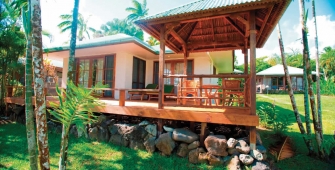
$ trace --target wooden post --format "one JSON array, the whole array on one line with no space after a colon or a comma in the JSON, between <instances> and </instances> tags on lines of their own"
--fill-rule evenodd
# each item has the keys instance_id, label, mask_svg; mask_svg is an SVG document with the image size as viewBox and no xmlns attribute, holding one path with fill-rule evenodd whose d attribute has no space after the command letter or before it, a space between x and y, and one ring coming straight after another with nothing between
<instances>
[{"instance_id":1,"label":"wooden post","mask_svg":"<svg viewBox=\"0 0 335 170\"><path fill-rule=\"evenodd\" d=\"M183 74L186 75L187 75L187 60L188 54L187 47L185 46L183 46L184 56L184 65Z\"/></svg>"},{"instance_id":2,"label":"wooden post","mask_svg":"<svg viewBox=\"0 0 335 170\"><path fill-rule=\"evenodd\" d=\"M202 90L203 82L203 77L201 77L199 78L199 82L200 88L199 86L200 92L200 97L202 97L204 96L202 96L202 92L203 88ZM202 99L201 98L199 99L200 103L200 106L202 106ZM205 90L206 90L206 89L205 88Z\"/></svg>"},{"instance_id":3,"label":"wooden post","mask_svg":"<svg viewBox=\"0 0 335 170\"><path fill-rule=\"evenodd\" d=\"M194 122L190 122L190 130L194 132L195 128L195 123Z\"/></svg>"},{"instance_id":4,"label":"wooden post","mask_svg":"<svg viewBox=\"0 0 335 170\"><path fill-rule=\"evenodd\" d=\"M125 90L119 90L119 106L125 106Z\"/></svg>"},{"instance_id":5,"label":"wooden post","mask_svg":"<svg viewBox=\"0 0 335 170\"><path fill-rule=\"evenodd\" d=\"M159 61L159 94L158 105L158 109L163 109L164 101L164 79L163 77L164 73L165 55L165 36L166 28L164 24L161 25L160 36L160 44Z\"/></svg>"},{"instance_id":6,"label":"wooden post","mask_svg":"<svg viewBox=\"0 0 335 170\"><path fill-rule=\"evenodd\" d=\"M243 52L244 50L244 74L248 74L248 47L247 49L248 43L248 38L245 38L245 46Z\"/></svg>"},{"instance_id":7,"label":"wooden post","mask_svg":"<svg viewBox=\"0 0 335 170\"><path fill-rule=\"evenodd\" d=\"M255 11L250 11L249 21L250 35L250 89L250 109L251 115L256 115L256 42L256 35L257 33L255 21ZM252 126L254 127L250 127L250 145L251 149L256 149L256 127Z\"/></svg>"},{"instance_id":8,"label":"wooden post","mask_svg":"<svg viewBox=\"0 0 335 170\"><path fill-rule=\"evenodd\" d=\"M205 130L207 126L207 123L201 123L201 127L200 140L200 146L204 146L204 141L206 136L205 135Z\"/></svg>"}]
</instances>

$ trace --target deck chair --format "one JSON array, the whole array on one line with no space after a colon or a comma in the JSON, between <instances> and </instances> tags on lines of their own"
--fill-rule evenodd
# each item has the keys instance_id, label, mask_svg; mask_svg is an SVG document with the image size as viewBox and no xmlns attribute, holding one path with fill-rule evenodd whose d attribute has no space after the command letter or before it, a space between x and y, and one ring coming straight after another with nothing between
<instances>
[{"instance_id":1,"label":"deck chair","mask_svg":"<svg viewBox=\"0 0 335 170\"><path fill-rule=\"evenodd\" d=\"M174 91L174 85L169 85L165 84L164 87L164 97L169 96L175 96ZM158 96L159 92L148 92L146 93L149 97L148 100L151 100L153 98L157 98L158 100Z\"/></svg>"},{"instance_id":2,"label":"deck chair","mask_svg":"<svg viewBox=\"0 0 335 170\"><path fill-rule=\"evenodd\" d=\"M135 89L128 91L129 96L130 94L130 99L131 101L134 95L139 95L141 96L141 100L143 100L144 95L147 95L147 92L145 91L141 91ZM149 84L144 88L147 89L157 89L158 85L156 84Z\"/></svg>"},{"instance_id":3,"label":"deck chair","mask_svg":"<svg viewBox=\"0 0 335 170\"><path fill-rule=\"evenodd\" d=\"M199 89L199 81L195 80L186 80L179 84L178 91L178 96L181 97L187 97L191 96L194 97L198 97ZM187 104L186 103L186 100L190 100L189 99L183 98L182 99L178 99L180 100L176 102L183 105ZM198 100L194 99L191 100L194 100L194 104L197 104Z\"/></svg>"},{"instance_id":4,"label":"deck chair","mask_svg":"<svg viewBox=\"0 0 335 170\"><path fill-rule=\"evenodd\" d=\"M225 104L229 106L230 106L235 102L237 102L240 107L243 103L244 105L244 98L245 94L244 89L240 88L241 81L239 80L224 80L223 83L224 90L223 90L224 106Z\"/></svg>"}]
</instances>

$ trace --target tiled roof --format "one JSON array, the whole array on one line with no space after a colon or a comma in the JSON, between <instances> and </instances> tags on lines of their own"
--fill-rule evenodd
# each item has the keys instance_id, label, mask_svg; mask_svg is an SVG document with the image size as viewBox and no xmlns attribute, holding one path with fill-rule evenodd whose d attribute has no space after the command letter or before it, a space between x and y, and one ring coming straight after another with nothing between
<instances>
[{"instance_id":1,"label":"tiled roof","mask_svg":"<svg viewBox=\"0 0 335 170\"><path fill-rule=\"evenodd\" d=\"M176 15L189 13L198 11L212 9L224 7L234 6L242 4L245 4L253 2L257 2L266 1L264 0L201 0L191 3L187 4L170 10L154 15L143 18L140 20L147 20L164 17Z\"/></svg>"}]
</instances>

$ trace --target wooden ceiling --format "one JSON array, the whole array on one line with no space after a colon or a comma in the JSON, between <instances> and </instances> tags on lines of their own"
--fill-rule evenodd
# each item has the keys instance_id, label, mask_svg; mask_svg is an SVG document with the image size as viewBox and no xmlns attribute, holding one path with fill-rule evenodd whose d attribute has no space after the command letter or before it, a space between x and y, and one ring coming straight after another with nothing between
<instances>
[{"instance_id":1,"label":"wooden ceiling","mask_svg":"<svg viewBox=\"0 0 335 170\"><path fill-rule=\"evenodd\" d=\"M166 45L172 50L177 53L182 53L186 50L189 52L196 52L213 51L232 50L249 48L249 12L254 10L256 17L256 31L257 29L256 47L261 48L265 43L275 27L291 1L291 0L264 0L250 3L212 9L209 9L192 12L169 16L145 19L134 22L145 31L154 37L159 40L161 28L165 26L167 30L166 35Z\"/></svg>"}]
</instances>

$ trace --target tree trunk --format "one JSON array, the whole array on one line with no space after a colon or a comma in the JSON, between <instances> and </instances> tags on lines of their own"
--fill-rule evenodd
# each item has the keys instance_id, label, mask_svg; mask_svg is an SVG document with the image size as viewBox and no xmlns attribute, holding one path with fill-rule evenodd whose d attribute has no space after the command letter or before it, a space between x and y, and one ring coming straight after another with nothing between
<instances>
[{"instance_id":1,"label":"tree trunk","mask_svg":"<svg viewBox=\"0 0 335 170\"><path fill-rule=\"evenodd\" d=\"M316 56L316 80L317 86L316 84L317 101L318 119L319 126L321 130L322 135L323 133L322 116L321 98L320 89L320 69L319 64L320 66L319 59L319 52L318 41L317 26L316 19L315 4L315 0L312 0L312 8L313 20L315 28L315 38Z\"/></svg>"},{"instance_id":2,"label":"tree trunk","mask_svg":"<svg viewBox=\"0 0 335 170\"><path fill-rule=\"evenodd\" d=\"M67 76L68 76L67 81L67 85L70 81L74 81L75 75L75 54L77 31L78 16L79 4L79 0L75 0L74 2L73 17L71 32L70 48L69 53L68 71ZM60 155L59 164L59 169L64 170L62 169L66 169L67 154L68 144L68 132L67 128L63 123L62 130L62 139ZM67 93L69 93L70 88L67 88Z\"/></svg>"},{"instance_id":3,"label":"tree trunk","mask_svg":"<svg viewBox=\"0 0 335 170\"><path fill-rule=\"evenodd\" d=\"M304 0L300 0L299 2L300 8L301 21L302 31L303 53L304 69L304 78L307 78L308 82L304 83L306 85L304 91L305 89L305 93L308 90L309 97L311 106L313 122L315 133L316 141L318 146L318 150L321 157L324 157L324 153L321 147L323 138L323 134L322 133L317 119L318 119L316 112L315 103L315 99L312 84L313 82L311 73L310 62L309 49L307 35L307 31L305 19L305 9ZM308 113L308 117L305 118L309 118L309 114Z\"/></svg>"},{"instance_id":4,"label":"tree trunk","mask_svg":"<svg viewBox=\"0 0 335 170\"><path fill-rule=\"evenodd\" d=\"M34 122L34 115L32 103L32 82L33 78L32 71L32 57L31 30L31 26L30 17L31 13L30 6L28 6L28 11L26 12L22 11L23 23L26 37L27 41L26 54L25 77L25 102L26 124L26 129L27 135L28 149L30 164L30 169L38 169L37 158L37 154L36 149L37 151L36 138ZM30 0L29 0L29 4L30 4Z\"/></svg>"},{"instance_id":5,"label":"tree trunk","mask_svg":"<svg viewBox=\"0 0 335 170\"><path fill-rule=\"evenodd\" d=\"M292 106L293 111L296 118L297 123L301 134L302 134L306 145L308 149L310 154L314 153L314 151L311 138L307 139L303 136L307 133L306 132L300 117L300 114L297 107L293 91L292 86L291 80L287 66L286 61L284 48L279 22L278 24L278 35L279 45L281 53L282 62L285 75L286 81L288 87L288 91L290 98Z\"/></svg>"},{"instance_id":6,"label":"tree trunk","mask_svg":"<svg viewBox=\"0 0 335 170\"><path fill-rule=\"evenodd\" d=\"M32 13L31 11L32 31L32 52L34 72L34 84L36 105L35 106L36 124L38 144L39 156L40 168L43 170L50 169L49 157L48 138L47 124L46 109L45 95L44 88L43 61L42 46L42 37L41 30L42 32L41 19L41 15L40 0L31 0L31 5Z\"/></svg>"}]
</instances>

